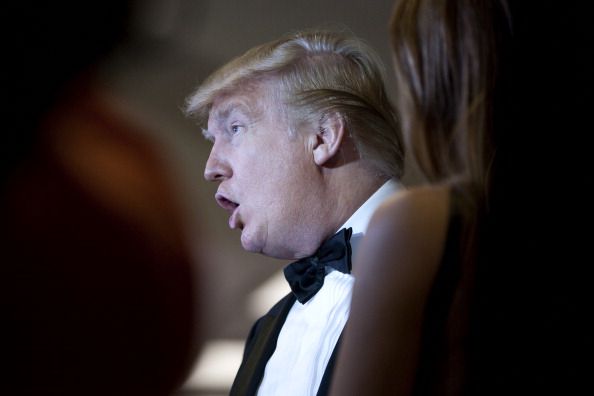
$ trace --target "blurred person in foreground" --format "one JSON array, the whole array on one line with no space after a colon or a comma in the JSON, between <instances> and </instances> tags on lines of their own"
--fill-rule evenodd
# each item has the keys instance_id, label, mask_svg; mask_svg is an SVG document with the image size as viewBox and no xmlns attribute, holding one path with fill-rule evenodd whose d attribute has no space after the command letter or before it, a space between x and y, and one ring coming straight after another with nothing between
<instances>
[{"instance_id":1,"label":"blurred person in foreground","mask_svg":"<svg viewBox=\"0 0 594 396\"><path fill-rule=\"evenodd\" d=\"M5 16L10 22L6 36L11 38L7 57L10 99L3 149L0 242L1 246L0 285L2 300L2 357L4 370L0 393L10 395L166 396L179 388L190 368L201 341L195 287L199 269L188 246L190 236L185 217L164 159L156 143L119 109L112 93L99 83L94 72L126 36L131 6L126 2L88 2L80 5L64 4L8 5Z\"/></svg>"},{"instance_id":2,"label":"blurred person in foreground","mask_svg":"<svg viewBox=\"0 0 594 396\"><path fill-rule=\"evenodd\" d=\"M589 234L583 231L593 223L591 155L583 125L589 125L592 100L592 35L586 7L582 2L555 3L543 2L536 7L529 2L496 0L397 0L390 24L398 92L397 109L402 121L406 145L424 171L430 183L398 194L375 213L360 251L367 270L357 275L351 318L337 367L332 395L420 395L581 394L592 388L588 365L582 364L593 352L594 338L590 317L592 294L583 258L591 256Z\"/></svg>"},{"instance_id":3,"label":"blurred person in foreground","mask_svg":"<svg viewBox=\"0 0 594 396\"><path fill-rule=\"evenodd\" d=\"M467 1L397 0L390 23L398 94L397 107L402 123L407 150L413 154L428 182L397 194L380 207L373 217L360 251L365 270L357 273L351 321L346 332L331 393L335 395L461 395L473 391L473 353L475 286L477 268L488 255L490 197L495 149L494 113L498 109L495 90L499 49L510 28L505 1L493 0Z\"/></svg>"},{"instance_id":4,"label":"blurred person in foreground","mask_svg":"<svg viewBox=\"0 0 594 396\"><path fill-rule=\"evenodd\" d=\"M338 343L349 314L351 291L354 279L351 273L351 253L366 230L368 221L375 208L398 189L403 169L403 156L399 127L384 88L381 63L372 49L348 33L312 30L293 33L251 49L212 74L188 100L187 112L197 117L205 135L213 144L205 169L205 179L220 184L214 199L230 214L229 227L241 230L241 243L245 250L277 258L297 260L283 270L293 291L255 323L247 339L243 361L231 389L231 395L323 395L327 393Z\"/></svg>"}]
</instances>

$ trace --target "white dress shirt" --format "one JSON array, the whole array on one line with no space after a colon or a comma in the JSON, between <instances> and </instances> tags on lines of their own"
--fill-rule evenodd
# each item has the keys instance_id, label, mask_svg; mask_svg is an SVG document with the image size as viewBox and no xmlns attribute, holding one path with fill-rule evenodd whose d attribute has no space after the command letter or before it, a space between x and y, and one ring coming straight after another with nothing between
<instances>
[{"instance_id":1,"label":"white dress shirt","mask_svg":"<svg viewBox=\"0 0 594 396\"><path fill-rule=\"evenodd\" d=\"M278 338L275 351L267 363L264 375L258 391L258 396L301 396L316 395L329 360L349 316L354 276L326 267L327 274L322 287L317 294L304 304L296 301L289 312ZM351 239L352 255L354 256L357 245L366 231L370 218L379 205L399 188L399 184L393 180L389 180L372 195L339 229L351 227L353 232Z\"/></svg>"}]
</instances>

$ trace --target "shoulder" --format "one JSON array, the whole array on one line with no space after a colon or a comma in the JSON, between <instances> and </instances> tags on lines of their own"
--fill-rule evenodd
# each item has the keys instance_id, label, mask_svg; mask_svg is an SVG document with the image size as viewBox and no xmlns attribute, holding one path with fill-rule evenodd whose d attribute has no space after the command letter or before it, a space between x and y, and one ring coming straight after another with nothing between
<instances>
[{"instance_id":1,"label":"shoulder","mask_svg":"<svg viewBox=\"0 0 594 396\"><path fill-rule=\"evenodd\" d=\"M370 227L376 227L383 226L396 227L400 225L420 224L429 221L433 221L448 215L449 196L450 188L446 186L424 186L401 191L384 202L375 213L371 220Z\"/></svg>"},{"instance_id":2,"label":"shoulder","mask_svg":"<svg viewBox=\"0 0 594 396\"><path fill-rule=\"evenodd\" d=\"M390 279L391 282L400 280L404 283L409 282L409 286L414 287L412 280L421 277L430 277L435 272L440 262L446 237L449 220L450 189L446 186L429 186L427 187L418 187L398 193L381 205L372 217L364 240L361 247L361 256L359 261L364 262L365 268L359 268L362 273L382 274L387 276L372 276L381 279Z\"/></svg>"},{"instance_id":3,"label":"shoulder","mask_svg":"<svg viewBox=\"0 0 594 396\"><path fill-rule=\"evenodd\" d=\"M402 191L385 202L374 214L355 258L354 274L356 278L353 294L351 314L334 383L338 386L334 394L360 394L363 389L374 394L409 393L414 383L420 355L426 304L442 259L444 242L448 227L450 191L448 187L428 186ZM372 377L381 379L371 384L367 379ZM362 375L352 375L361 371ZM357 361L357 368L352 362Z\"/></svg>"},{"instance_id":4,"label":"shoulder","mask_svg":"<svg viewBox=\"0 0 594 396\"><path fill-rule=\"evenodd\" d=\"M445 186L431 186L427 187L419 187L403 191L396 194L379 207L372 217L367 233L368 239L381 238L390 238L409 242L418 241L424 241L441 236L445 231L449 216L450 188Z\"/></svg>"}]
</instances>

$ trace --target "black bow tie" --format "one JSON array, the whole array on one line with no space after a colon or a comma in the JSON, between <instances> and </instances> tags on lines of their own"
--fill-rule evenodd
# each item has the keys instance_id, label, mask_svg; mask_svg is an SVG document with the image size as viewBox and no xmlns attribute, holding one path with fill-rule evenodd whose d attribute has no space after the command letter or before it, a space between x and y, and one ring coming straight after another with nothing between
<instances>
[{"instance_id":1,"label":"black bow tie","mask_svg":"<svg viewBox=\"0 0 594 396\"><path fill-rule=\"evenodd\" d=\"M299 302L303 304L313 297L323 286L326 272L325 266L329 266L344 273L350 273L351 269L351 251L350 240L352 232L351 228L345 229L343 228L331 238L323 243L314 255L299 260L288 265L284 270L285 276L292 290Z\"/></svg>"}]
</instances>

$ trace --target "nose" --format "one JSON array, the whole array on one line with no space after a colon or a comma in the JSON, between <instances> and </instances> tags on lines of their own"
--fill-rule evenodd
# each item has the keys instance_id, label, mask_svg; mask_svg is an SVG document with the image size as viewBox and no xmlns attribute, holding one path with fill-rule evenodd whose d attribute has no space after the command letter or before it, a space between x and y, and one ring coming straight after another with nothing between
<instances>
[{"instance_id":1,"label":"nose","mask_svg":"<svg viewBox=\"0 0 594 396\"><path fill-rule=\"evenodd\" d=\"M231 177L232 173L231 167L225 159L221 157L217 150L216 152L214 145L208 159L206 163L204 174L204 178L208 181L222 181Z\"/></svg>"}]
</instances>

